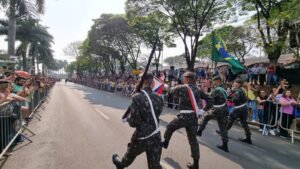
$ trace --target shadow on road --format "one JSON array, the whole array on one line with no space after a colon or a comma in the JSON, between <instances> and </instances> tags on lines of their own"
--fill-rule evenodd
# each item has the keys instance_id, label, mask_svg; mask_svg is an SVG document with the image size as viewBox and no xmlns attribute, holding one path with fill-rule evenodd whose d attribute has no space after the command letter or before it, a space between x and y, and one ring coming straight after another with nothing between
<instances>
[{"instance_id":1,"label":"shadow on road","mask_svg":"<svg viewBox=\"0 0 300 169\"><path fill-rule=\"evenodd\" d=\"M167 157L163 159L165 160L165 161L175 169L183 169L178 163L171 158Z\"/></svg>"}]
</instances>

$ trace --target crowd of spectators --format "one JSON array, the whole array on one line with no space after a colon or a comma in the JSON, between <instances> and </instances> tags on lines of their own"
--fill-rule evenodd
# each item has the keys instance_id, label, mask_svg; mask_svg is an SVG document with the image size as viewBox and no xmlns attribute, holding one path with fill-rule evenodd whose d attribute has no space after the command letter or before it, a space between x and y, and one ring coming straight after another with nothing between
<instances>
[{"instance_id":1,"label":"crowd of spectators","mask_svg":"<svg viewBox=\"0 0 300 169\"><path fill-rule=\"evenodd\" d=\"M30 116L32 112L36 105L32 104L34 101L38 102L37 98L41 99L41 94L44 94L46 88L53 86L58 79L50 78L38 75L31 75L27 72L19 71L5 70L0 76L0 106L1 110L0 115L1 121L0 125L8 129L11 127L15 128L16 126L10 126L11 122L15 120L20 120L14 117L21 117L20 125L25 125L31 120ZM10 115L5 108L2 112L2 107L7 107L7 105L12 105L12 111ZM22 141L24 139L18 135L16 142ZM13 135L8 136L4 136L3 133L0 133L2 137L12 137ZM6 145L1 140L1 148ZM8 118L10 123L4 121ZM19 116L17 112L21 113ZM6 132L1 130L0 132ZM10 132L15 130L9 130ZM15 110L17 108L20 110ZM0 138L1 139L5 138Z\"/></svg>"}]
</instances>

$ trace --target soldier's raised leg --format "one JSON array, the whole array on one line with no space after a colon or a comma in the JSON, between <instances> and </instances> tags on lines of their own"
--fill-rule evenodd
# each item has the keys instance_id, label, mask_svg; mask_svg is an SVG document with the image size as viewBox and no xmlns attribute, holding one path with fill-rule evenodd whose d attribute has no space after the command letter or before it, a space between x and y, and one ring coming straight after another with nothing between
<instances>
[{"instance_id":1,"label":"soldier's raised leg","mask_svg":"<svg viewBox=\"0 0 300 169\"><path fill-rule=\"evenodd\" d=\"M164 134L164 141L162 143L162 148L163 146L166 150L168 147L169 143L172 136L175 131L186 126L188 122L187 123L181 115L178 115L175 119L168 124L166 130Z\"/></svg>"},{"instance_id":2,"label":"soldier's raised leg","mask_svg":"<svg viewBox=\"0 0 300 169\"><path fill-rule=\"evenodd\" d=\"M127 151L122 159L116 154L113 155L113 162L117 168L118 169L124 169L124 168L129 166L134 161L137 156L144 152L144 147L146 147L146 146L140 143L136 143L140 141L138 141L134 143L129 143L128 146Z\"/></svg>"}]
</instances>

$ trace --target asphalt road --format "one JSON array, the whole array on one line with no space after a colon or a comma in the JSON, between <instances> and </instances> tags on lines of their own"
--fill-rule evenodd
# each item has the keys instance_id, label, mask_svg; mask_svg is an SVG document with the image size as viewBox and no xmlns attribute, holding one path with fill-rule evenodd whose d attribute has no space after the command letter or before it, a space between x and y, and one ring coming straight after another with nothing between
<instances>
[{"instance_id":1,"label":"asphalt road","mask_svg":"<svg viewBox=\"0 0 300 169\"><path fill-rule=\"evenodd\" d=\"M121 122L121 117L130 102L129 98L102 91L97 90L70 83L66 84L62 83L57 83L53 90L49 102L45 104L45 109L39 112L42 116L42 121L33 120L29 126L36 134L34 137L27 134L34 142L30 144L26 141L16 147L12 155L2 164L2 169L114 169L111 159L112 153L117 153L122 156L134 130L126 124ZM230 153L222 152L214 146L221 142L219 136L214 132L217 128L215 121L211 121L204 132L202 137L198 139L200 146L200 169L207 169L298 169L300 166L300 143L292 144L288 141L277 137L267 136L263 136L253 130L253 141L254 145L249 145L239 142L238 138L244 136L243 130L237 126L233 127L229 132L230 140L229 145ZM174 134L167 150L163 150L162 159L162 164L164 168L185 169L187 163L191 161L190 150L186 136L185 130L182 129ZM166 124L173 119L177 112L166 108L161 118L161 130L164 134ZM129 169L147 169L147 164L145 153L136 159Z\"/></svg>"}]
</instances>

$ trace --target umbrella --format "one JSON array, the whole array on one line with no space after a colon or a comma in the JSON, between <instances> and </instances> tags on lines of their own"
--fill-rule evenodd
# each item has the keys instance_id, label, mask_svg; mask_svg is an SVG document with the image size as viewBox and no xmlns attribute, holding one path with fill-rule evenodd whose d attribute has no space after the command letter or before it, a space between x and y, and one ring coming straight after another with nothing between
<instances>
[{"instance_id":1,"label":"umbrella","mask_svg":"<svg viewBox=\"0 0 300 169\"><path fill-rule=\"evenodd\" d=\"M22 77L29 78L32 76L27 72L19 70L20 71L15 71L16 74Z\"/></svg>"}]
</instances>

